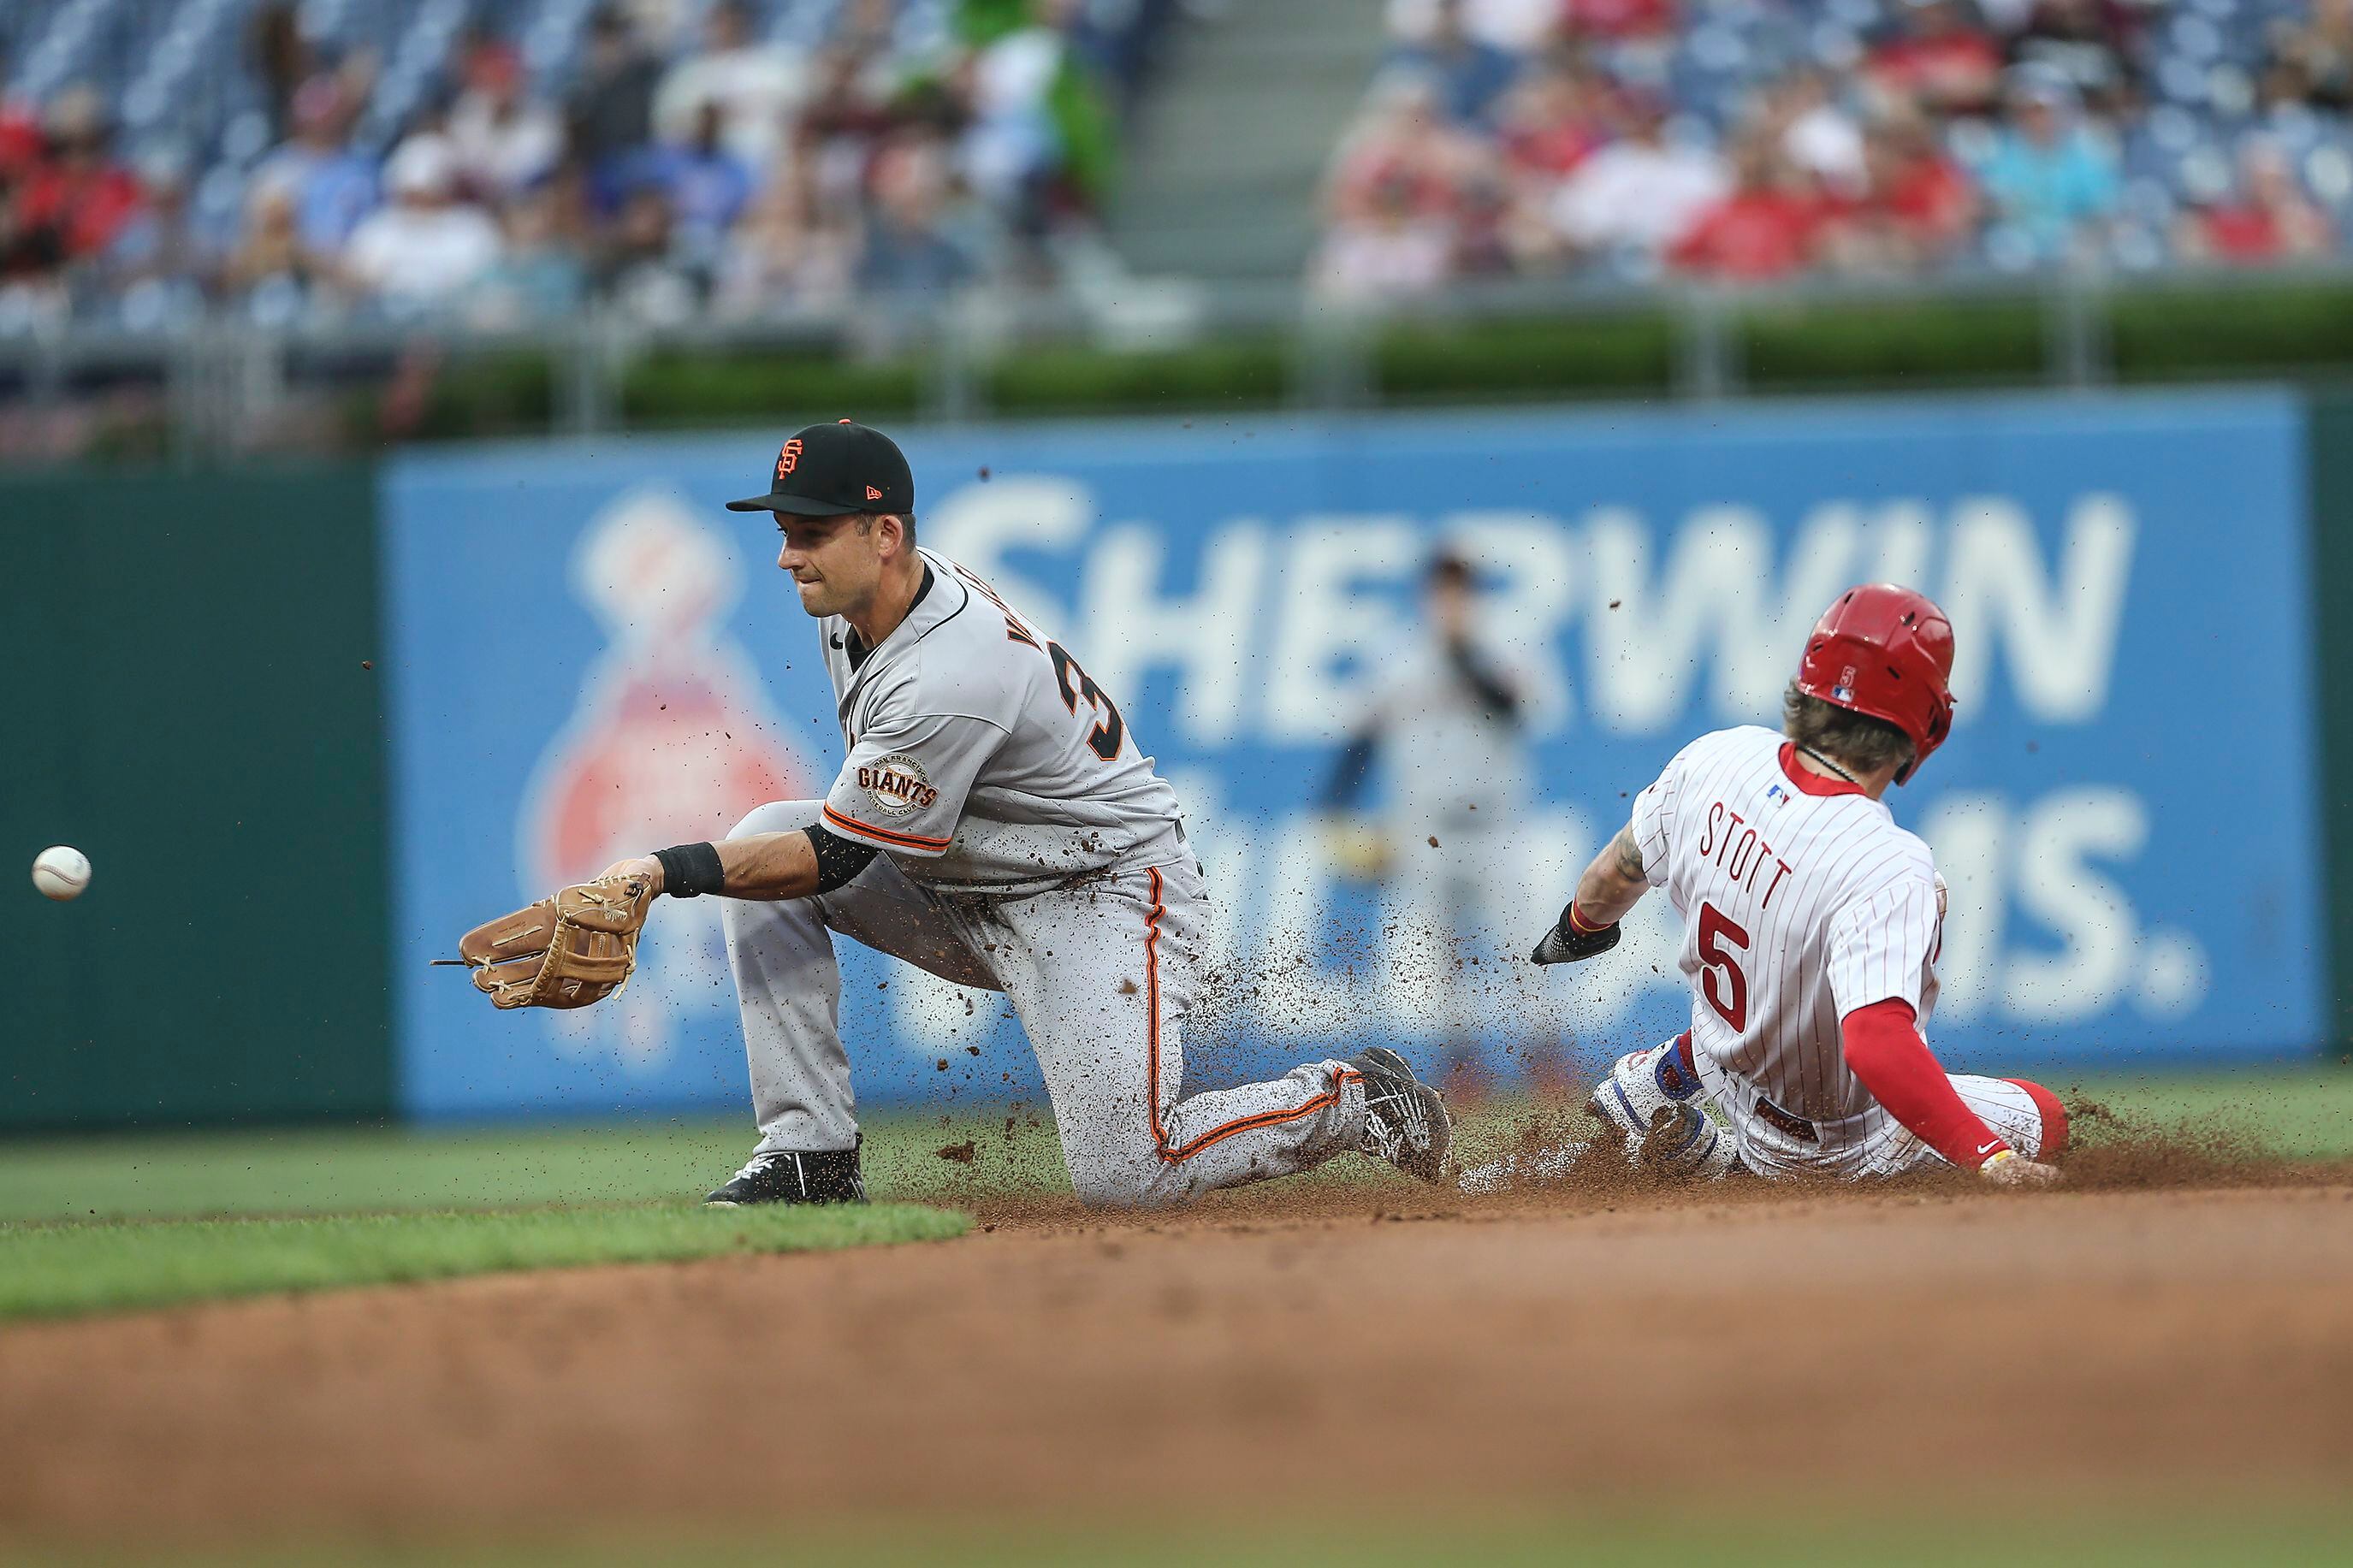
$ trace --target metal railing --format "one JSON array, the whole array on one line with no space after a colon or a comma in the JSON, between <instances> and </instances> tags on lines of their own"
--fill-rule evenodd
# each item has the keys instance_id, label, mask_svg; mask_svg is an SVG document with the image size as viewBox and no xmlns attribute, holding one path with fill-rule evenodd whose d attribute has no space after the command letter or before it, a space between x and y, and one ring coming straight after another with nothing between
<instances>
[{"instance_id":1,"label":"metal railing","mask_svg":"<svg viewBox=\"0 0 2353 1568\"><path fill-rule=\"evenodd\" d=\"M1745 322L1768 312L1969 303L2033 305L2040 323L2040 361L2030 374L2002 377L2063 387L2102 385L2117 373L2107 325L2113 300L2223 288L2246 295L2318 285L2353 289L2353 265L2240 272L2182 269L2124 278L2090 274L1913 282L1810 281L1756 289L1681 284L1642 289L1536 279L1488 283L1376 310L1332 308L1291 285L1135 279L1044 293L980 289L916 307L868 301L838 312L653 328L607 309L539 329L486 331L459 323L266 328L220 320L155 332L70 325L0 337L0 459L70 455L71 435L44 445L42 422L79 411L85 424L104 425L108 409L129 410L160 436L151 443L175 459L349 443L326 415L337 397L375 394L489 356L531 356L547 366L547 434L592 434L627 426L622 393L630 370L653 353L787 354L917 366L917 416L947 424L992 416L991 368L1041 345L1132 355L1249 336L1281 343L1286 370L1282 405L1302 409L1362 409L1386 400L1377 368L1378 345L1398 329L1544 318L1571 323L1641 316L1666 321L1673 350L1655 395L1706 401L1751 394Z\"/></svg>"}]
</instances>

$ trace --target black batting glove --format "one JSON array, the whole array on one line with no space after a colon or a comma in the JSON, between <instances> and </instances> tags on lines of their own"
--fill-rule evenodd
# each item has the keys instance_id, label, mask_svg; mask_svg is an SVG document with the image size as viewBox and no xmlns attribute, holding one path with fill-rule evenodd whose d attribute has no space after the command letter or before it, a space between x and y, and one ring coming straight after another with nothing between
<instances>
[{"instance_id":1,"label":"black batting glove","mask_svg":"<svg viewBox=\"0 0 2353 1568\"><path fill-rule=\"evenodd\" d=\"M1577 962L1595 957L1617 946L1620 936L1620 922L1599 926L1588 922L1572 903L1564 908L1556 926L1545 935L1529 957L1537 966Z\"/></svg>"}]
</instances>

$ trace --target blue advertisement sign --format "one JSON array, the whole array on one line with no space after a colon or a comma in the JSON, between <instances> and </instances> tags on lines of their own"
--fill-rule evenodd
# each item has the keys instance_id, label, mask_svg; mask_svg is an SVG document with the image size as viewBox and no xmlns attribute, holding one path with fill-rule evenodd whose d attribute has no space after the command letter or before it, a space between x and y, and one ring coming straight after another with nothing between
<instances>
[{"instance_id":1,"label":"blue advertisement sign","mask_svg":"<svg viewBox=\"0 0 2353 1568\"><path fill-rule=\"evenodd\" d=\"M1901 580L1937 597L1957 626L1955 735L1891 806L1932 843L1951 891L1932 1043L1952 1068L2065 1070L2286 1056L2312 1050L2323 1030L2301 411L2286 394L2253 392L1431 416L1311 417L909 431L923 543L958 560L1076 653L1176 786L1219 907L1208 993L1188 1035L1188 1071L1208 1085L1386 1041L1572 1071L1674 1031L1690 1009L1664 900L1648 900L1609 960L1539 973L1518 962L1641 789L1687 740L1728 723L1771 723L1811 619L1852 582ZM572 1014L495 1014L456 971L427 969L471 923L631 852L721 833L758 803L824 795L842 752L812 627L776 568L770 521L721 509L767 478L782 432L410 454L390 466L385 515L398 821L396 948L404 1106L417 1117L746 1107L745 1068L712 900L659 906L637 980L614 1002ZM844 1025L864 1100L1035 1095L1039 1074L1004 1005L864 953L845 939ZM1419 585L1441 548L1473 564L1475 639L1516 699L1517 740L1483 753L1398 716L1414 659L1435 646ZM1334 763L1356 734L1380 739L1353 833L1334 828Z\"/></svg>"}]
</instances>

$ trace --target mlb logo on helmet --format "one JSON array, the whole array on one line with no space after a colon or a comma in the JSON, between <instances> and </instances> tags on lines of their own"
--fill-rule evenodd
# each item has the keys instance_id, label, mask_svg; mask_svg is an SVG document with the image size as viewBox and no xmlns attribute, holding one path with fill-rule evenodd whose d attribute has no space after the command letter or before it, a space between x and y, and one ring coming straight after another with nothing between
<instances>
[{"instance_id":1,"label":"mlb logo on helmet","mask_svg":"<svg viewBox=\"0 0 2353 1568\"><path fill-rule=\"evenodd\" d=\"M1830 700L1836 702L1848 702L1852 700L1856 669L1854 666L1849 665L1844 667L1839 679L1832 688Z\"/></svg>"}]
</instances>

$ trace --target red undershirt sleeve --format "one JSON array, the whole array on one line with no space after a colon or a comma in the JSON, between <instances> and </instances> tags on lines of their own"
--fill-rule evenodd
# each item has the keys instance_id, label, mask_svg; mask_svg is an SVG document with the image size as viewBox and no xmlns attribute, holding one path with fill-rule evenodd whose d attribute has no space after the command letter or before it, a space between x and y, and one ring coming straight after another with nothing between
<instances>
[{"instance_id":1,"label":"red undershirt sleeve","mask_svg":"<svg viewBox=\"0 0 2353 1568\"><path fill-rule=\"evenodd\" d=\"M1914 1007L1900 998L1887 998L1846 1014L1841 1023L1846 1064L1858 1079L1901 1124L1960 1169L1975 1172L1992 1155L2009 1148L1962 1100L1915 1026Z\"/></svg>"}]
</instances>

